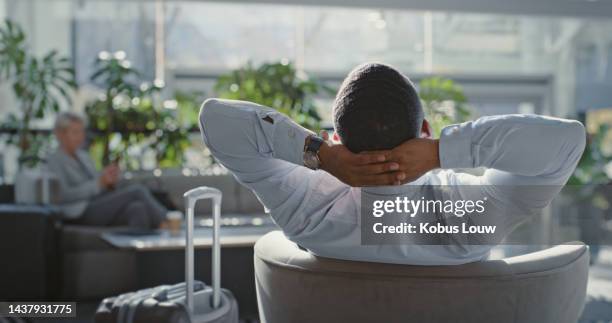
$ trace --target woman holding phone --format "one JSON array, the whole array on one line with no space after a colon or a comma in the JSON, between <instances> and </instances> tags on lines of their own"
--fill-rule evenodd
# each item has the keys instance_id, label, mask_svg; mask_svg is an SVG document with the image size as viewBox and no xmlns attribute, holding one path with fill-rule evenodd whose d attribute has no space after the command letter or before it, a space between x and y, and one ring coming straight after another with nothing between
<instances>
[{"instance_id":1,"label":"woman holding phone","mask_svg":"<svg viewBox=\"0 0 612 323\"><path fill-rule=\"evenodd\" d=\"M120 178L120 170L116 160L99 171L95 169L94 163L88 153L81 148L85 140L85 122L79 115L69 112L64 112L57 116L54 128L54 133L59 143L59 147L57 151L49 156L47 161L49 169L60 179L60 206L66 218L75 223L102 226L128 226L136 228L151 229L159 228L165 220L168 210L155 199L151 193L145 186L137 184L116 188Z\"/></svg>"}]
</instances>

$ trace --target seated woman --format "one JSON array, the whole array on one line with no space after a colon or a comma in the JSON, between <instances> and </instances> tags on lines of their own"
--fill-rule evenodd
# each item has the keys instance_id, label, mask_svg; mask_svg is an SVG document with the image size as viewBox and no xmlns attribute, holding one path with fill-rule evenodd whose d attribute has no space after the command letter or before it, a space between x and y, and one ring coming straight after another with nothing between
<instances>
[{"instance_id":1,"label":"seated woman","mask_svg":"<svg viewBox=\"0 0 612 323\"><path fill-rule=\"evenodd\" d=\"M100 172L96 171L93 161L86 151L80 149L85 139L85 126L84 121L77 113L63 112L57 117L54 128L54 132L59 144L58 150L49 156L47 161L49 169L59 178L61 190L60 194L61 208L65 217L75 223L100 226L126 226L149 229L158 228L165 220L167 209L156 200L147 188L141 185L131 185L120 188L115 188L119 180L120 171L118 165L114 163L107 166Z\"/></svg>"}]
</instances>

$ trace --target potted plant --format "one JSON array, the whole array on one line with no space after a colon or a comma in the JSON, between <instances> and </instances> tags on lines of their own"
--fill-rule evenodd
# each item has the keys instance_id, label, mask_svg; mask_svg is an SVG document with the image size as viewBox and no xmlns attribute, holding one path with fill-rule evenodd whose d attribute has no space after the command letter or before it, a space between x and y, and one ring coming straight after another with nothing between
<instances>
[{"instance_id":1,"label":"potted plant","mask_svg":"<svg viewBox=\"0 0 612 323\"><path fill-rule=\"evenodd\" d=\"M419 83L418 89L425 115L431 126L435 137L439 137L442 128L450 124L463 122L469 120L472 115L472 111L468 104L468 101L461 87L451 79L439 77L423 78Z\"/></svg>"},{"instance_id":2,"label":"potted plant","mask_svg":"<svg viewBox=\"0 0 612 323\"><path fill-rule=\"evenodd\" d=\"M304 75L299 75L292 64L283 62L271 63L264 63L257 67L249 62L243 67L219 77L214 89L218 97L229 99L245 100L268 106L288 115L300 125L313 130L319 130L321 120L315 100L315 95L325 92L334 93L332 89Z\"/></svg>"},{"instance_id":3,"label":"potted plant","mask_svg":"<svg viewBox=\"0 0 612 323\"><path fill-rule=\"evenodd\" d=\"M612 220L612 192L611 188L612 178L609 168L612 163L612 156L605 153L606 140L612 128L606 124L601 124L595 133L588 135L585 150L574 172L561 192L561 199L556 204L559 213L557 217L562 225L577 229L579 235L576 238L590 245L591 264L597 259L601 244L604 244L606 235L609 231L606 224Z\"/></svg>"},{"instance_id":4,"label":"potted plant","mask_svg":"<svg viewBox=\"0 0 612 323\"><path fill-rule=\"evenodd\" d=\"M165 167L180 166L183 161L183 152L188 146L188 130L184 125L179 114L181 110L177 109L177 101L173 100L161 102L161 91L164 85L160 82L149 83L141 81L139 72L133 69L124 52L120 51L115 53L101 52L95 62L97 68L91 78L92 82L103 89L103 93L87 105L86 110L91 129L96 134L91 149L99 164L105 165L114 159L121 158L128 169L140 169L142 152L151 148L155 153L156 167ZM129 149L139 148L140 153L130 153ZM163 104L168 102L172 104Z\"/></svg>"},{"instance_id":5,"label":"potted plant","mask_svg":"<svg viewBox=\"0 0 612 323\"><path fill-rule=\"evenodd\" d=\"M21 27L10 20L6 20L0 27L0 80L8 81L20 105L19 113L10 115L3 126L15 131L10 135L9 142L17 145L20 151L20 164L35 165L40 159L39 154L42 142L49 137L34 133L31 128L31 122L36 119L43 119L49 111L56 112L60 110L60 106L70 104L71 93L77 86L74 77L74 71L69 58L58 55L57 51L51 51L39 58L29 53L26 43L26 37Z\"/></svg>"}]
</instances>

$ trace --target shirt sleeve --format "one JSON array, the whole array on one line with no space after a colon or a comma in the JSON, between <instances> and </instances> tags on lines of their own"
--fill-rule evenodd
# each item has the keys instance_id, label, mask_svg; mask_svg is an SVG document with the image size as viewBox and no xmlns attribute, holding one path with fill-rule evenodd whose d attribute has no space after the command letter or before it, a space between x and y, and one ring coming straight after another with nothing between
<instances>
[{"instance_id":1,"label":"shirt sleeve","mask_svg":"<svg viewBox=\"0 0 612 323\"><path fill-rule=\"evenodd\" d=\"M491 170L502 171L516 176L512 178L505 178L505 184L531 184L564 185L574 169L584 150L586 139L584 126L577 121L534 115L505 115L501 116L484 117L477 120L447 127L443 129L440 140L440 160L442 168L467 168L484 167ZM486 174L487 179L494 174Z\"/></svg>"},{"instance_id":2,"label":"shirt sleeve","mask_svg":"<svg viewBox=\"0 0 612 323\"><path fill-rule=\"evenodd\" d=\"M313 219L324 219L328 205L344 190L348 190L348 186L340 182L324 171L315 171L302 166L302 155L305 139L312 132L298 125L286 116L272 109L250 102L216 99L210 99L204 102L200 112L200 126L204 142L216 160L234 174L238 181L253 191L269 212L275 221L288 236L304 231L305 227L311 224ZM320 194L320 187L324 187L328 195Z\"/></svg>"},{"instance_id":3,"label":"shirt sleeve","mask_svg":"<svg viewBox=\"0 0 612 323\"><path fill-rule=\"evenodd\" d=\"M459 197L469 199L479 199L483 196L488 197L486 217L479 217L480 221L497 224L499 230L505 234L509 233L518 225L530 217L541 213L561 190L573 172L584 150L586 142L586 133L583 125L577 121L534 115L504 115L481 118L477 120L447 127L443 129L440 140L440 160L442 169L486 167L482 177L447 171L447 183L453 187ZM478 190L467 185L478 185Z\"/></svg>"}]
</instances>

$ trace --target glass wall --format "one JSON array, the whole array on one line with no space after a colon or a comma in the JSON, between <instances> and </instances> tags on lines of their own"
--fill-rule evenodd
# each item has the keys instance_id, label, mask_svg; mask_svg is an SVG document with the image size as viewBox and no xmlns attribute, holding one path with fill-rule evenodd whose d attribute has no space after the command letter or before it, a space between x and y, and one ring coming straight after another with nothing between
<instances>
[{"instance_id":1,"label":"glass wall","mask_svg":"<svg viewBox=\"0 0 612 323\"><path fill-rule=\"evenodd\" d=\"M297 9L293 7L264 5L231 5L212 3L208 4L180 3L171 2L165 6L165 17L167 68L177 68L211 70L219 71L237 68L250 61L256 64L269 61L278 61L282 59L295 58L297 49L296 32L297 25L295 19Z\"/></svg>"},{"instance_id":2,"label":"glass wall","mask_svg":"<svg viewBox=\"0 0 612 323\"><path fill-rule=\"evenodd\" d=\"M91 68L91 61L100 50L125 50L132 62L147 76L153 79L156 71L166 78L188 71L191 76L200 74L203 83L194 85L207 88L206 79L246 64L286 60L294 62L298 68L314 75L322 75L338 80L357 64L374 60L393 64L409 75L437 74L454 75L501 75L505 77L532 75L550 77L551 92L542 94L543 109L559 115L568 115L597 103L582 97L593 97L590 89L605 86L610 76L607 60L610 54L612 21L589 19L433 12L244 4L229 4L173 1L162 5L154 2L89 2L53 1L72 5L70 50L74 53L80 82L86 82ZM608 91L601 89L604 103L608 98ZM161 24L163 33L156 38L156 31ZM154 50L161 41L163 50ZM585 83L592 83L585 89Z\"/></svg>"},{"instance_id":3,"label":"glass wall","mask_svg":"<svg viewBox=\"0 0 612 323\"><path fill-rule=\"evenodd\" d=\"M409 75L443 74L448 75L497 75L506 77L532 75L551 77L551 105L557 114L568 114L596 103L582 98L584 90L580 84L605 85L610 79L610 50L612 46L612 20L436 12L251 4L230 4L184 1L159 2L149 1L97 1L41 0L19 1L10 0L0 9L25 26L37 51L55 48L74 56L79 83L88 83L93 61L100 51L124 50L132 64L148 78L162 77L171 81L174 74L186 71L206 78L242 66L250 61L254 63L287 60L295 63L298 68L312 74L339 79L358 63L375 60L393 64ZM601 90L603 97L600 101L607 99L607 91Z\"/></svg>"},{"instance_id":4,"label":"glass wall","mask_svg":"<svg viewBox=\"0 0 612 323\"><path fill-rule=\"evenodd\" d=\"M93 63L101 51L115 52L120 51L126 52L127 58L132 64L132 66L140 71L144 79L153 79L155 71L155 6L150 3L89 1L74 5L74 12L71 18L72 23L68 32L72 34L71 52L73 50L77 74L77 78L80 83L87 83L93 71Z\"/></svg>"},{"instance_id":5,"label":"glass wall","mask_svg":"<svg viewBox=\"0 0 612 323\"><path fill-rule=\"evenodd\" d=\"M177 90L201 90L208 96L214 95L213 87L218 76L251 62L256 65L265 62L292 62L298 70L336 86L353 66L366 61L380 61L394 65L416 81L431 75L443 75L456 80L464 89L471 104L479 115L521 112L533 112L572 117L591 109L612 107L612 19L530 16L353 8L252 4L210 3L198 1L152 1L0 0L0 16L4 14L24 26L33 52L42 53L54 48L73 59L80 88L70 109L81 111L87 101L101 93L90 81L94 61L101 51L124 51L131 65L139 70L143 79L150 82L163 81L167 88L161 95L168 99ZM7 88L0 85L0 113L2 117L17 109ZM322 101L324 121L329 122L331 96L322 96ZM49 128L50 121L40 123Z\"/></svg>"}]
</instances>

